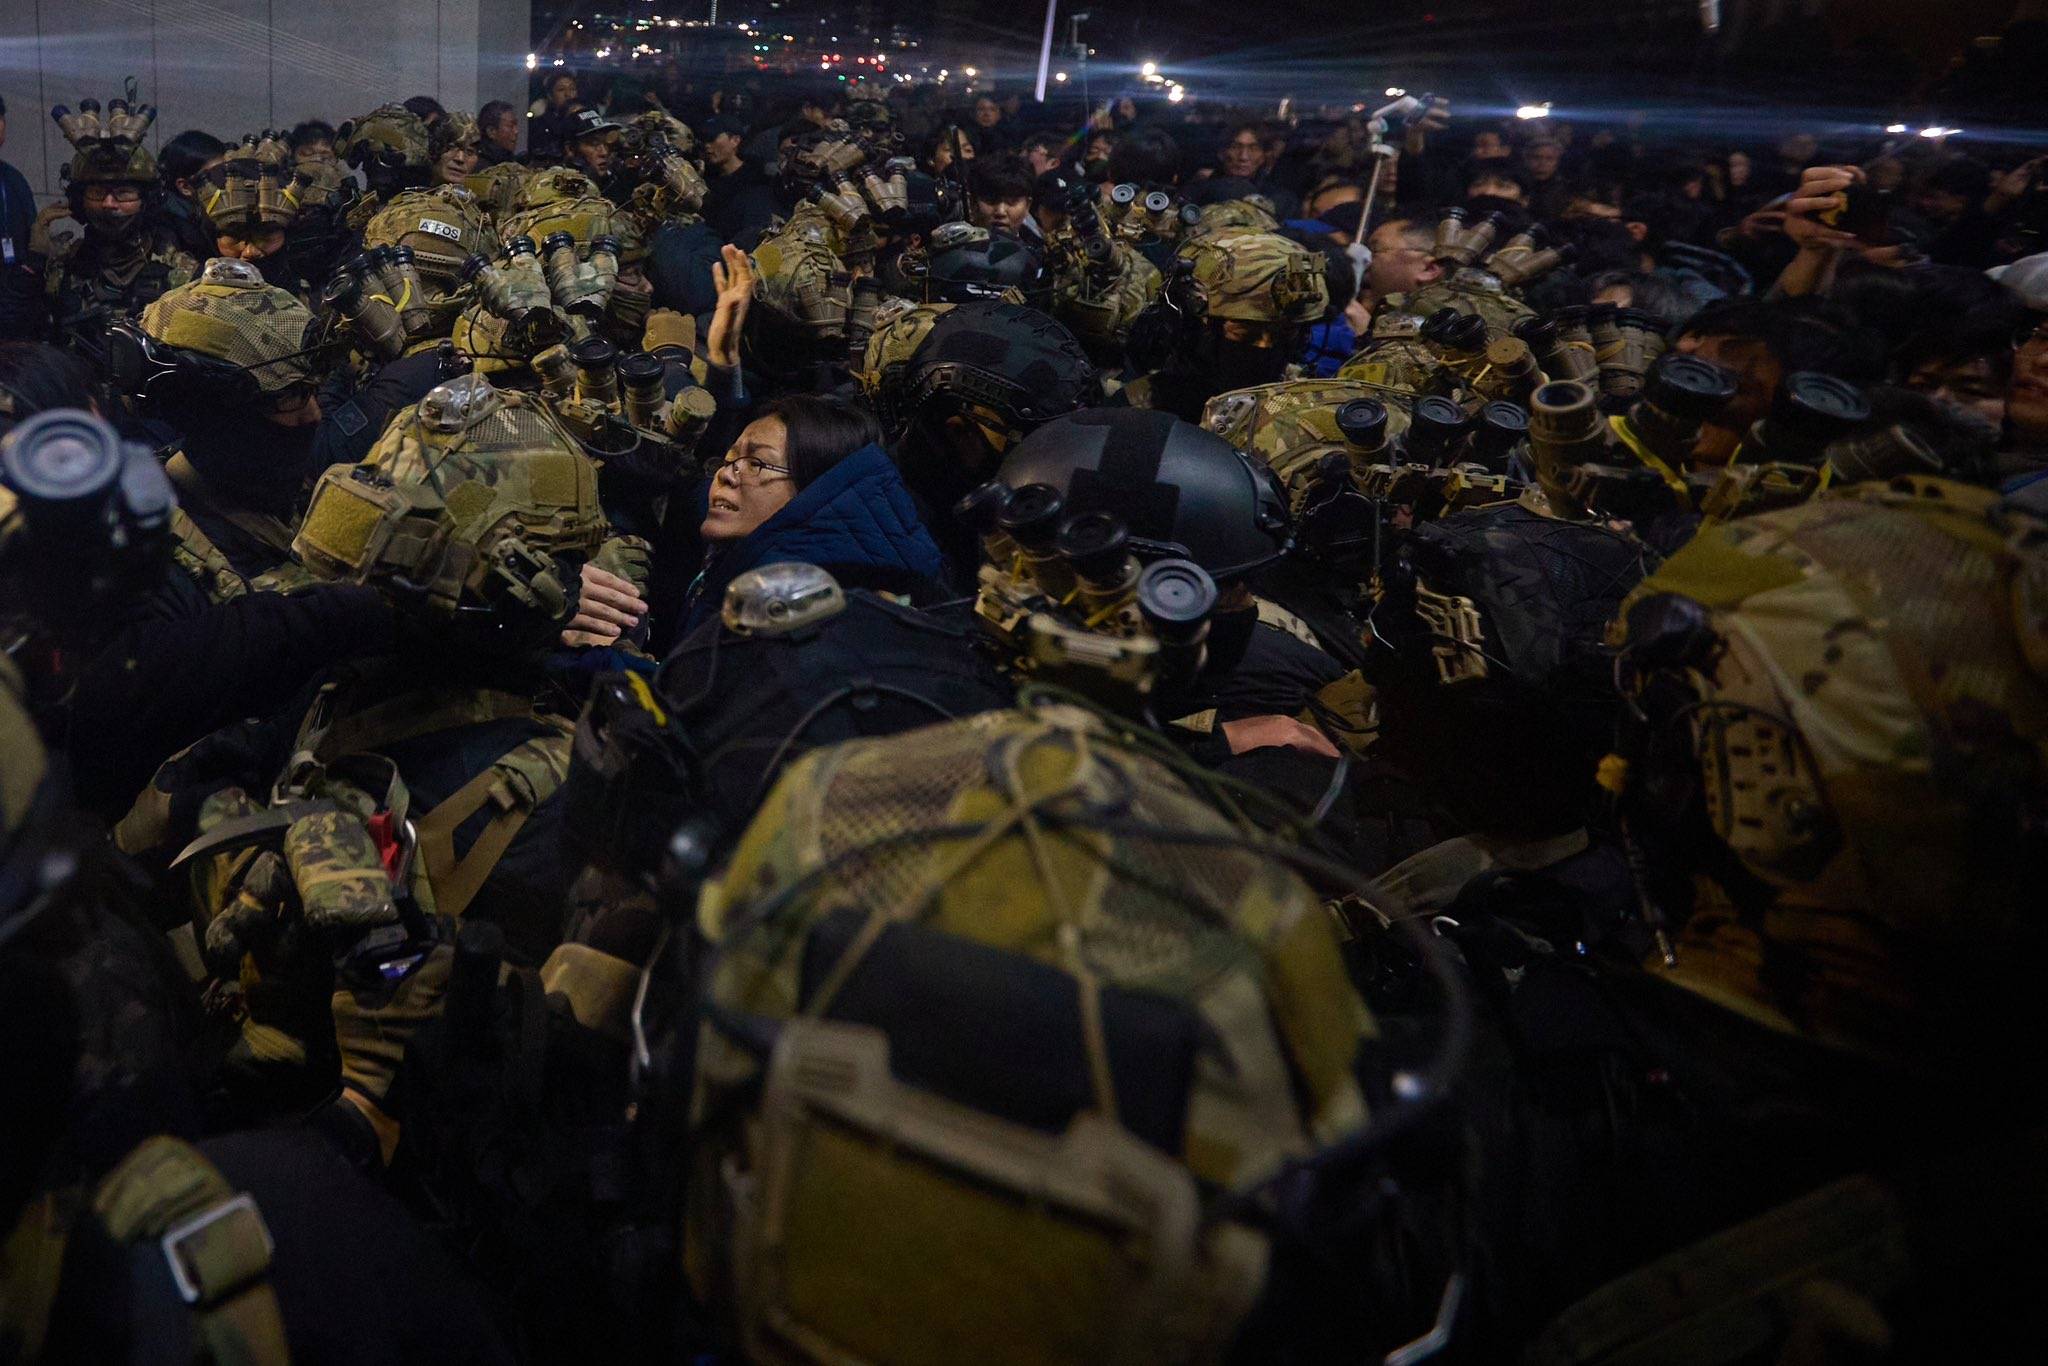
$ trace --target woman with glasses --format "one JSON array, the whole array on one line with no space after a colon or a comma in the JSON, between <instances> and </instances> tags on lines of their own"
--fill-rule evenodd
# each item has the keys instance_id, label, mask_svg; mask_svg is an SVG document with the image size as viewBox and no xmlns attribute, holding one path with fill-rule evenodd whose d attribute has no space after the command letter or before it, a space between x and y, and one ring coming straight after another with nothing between
<instances>
[{"instance_id":1,"label":"woman with glasses","mask_svg":"<svg viewBox=\"0 0 2048 1366\"><path fill-rule=\"evenodd\" d=\"M937 595L941 556L896 468L883 448L880 425L866 408L836 397L795 393L767 404L740 434L706 485L699 531L705 545L703 567L686 592L679 637L718 617L726 586L742 572L784 561L820 565L844 585L922 598Z\"/></svg>"}]
</instances>

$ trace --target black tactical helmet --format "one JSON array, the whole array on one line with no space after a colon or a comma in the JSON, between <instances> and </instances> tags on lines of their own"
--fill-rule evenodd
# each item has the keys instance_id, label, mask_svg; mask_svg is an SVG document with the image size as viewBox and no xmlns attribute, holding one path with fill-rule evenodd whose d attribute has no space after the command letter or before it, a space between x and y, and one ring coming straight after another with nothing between
<instances>
[{"instance_id":1,"label":"black tactical helmet","mask_svg":"<svg viewBox=\"0 0 2048 1366\"><path fill-rule=\"evenodd\" d=\"M1220 582L1239 577L1280 557L1292 542L1286 498L1272 472L1214 434L1162 411L1137 409L1089 409L1056 419L1025 438L1004 460L997 477L1012 488L1042 483L1060 490L1068 513L1112 512L1129 527L1132 549L1141 559L1180 558L1192 560Z\"/></svg>"},{"instance_id":2,"label":"black tactical helmet","mask_svg":"<svg viewBox=\"0 0 2048 1366\"><path fill-rule=\"evenodd\" d=\"M933 232L928 250L927 302L964 302L999 299L1014 288L1027 302L1040 302L1048 290L1042 258L1033 248L1010 234L960 223L943 225Z\"/></svg>"},{"instance_id":3,"label":"black tactical helmet","mask_svg":"<svg viewBox=\"0 0 2048 1366\"><path fill-rule=\"evenodd\" d=\"M862 377L884 426L894 436L917 417L938 408L946 415L980 409L1018 436L1053 418L1091 403L1097 391L1096 373L1079 344L1063 326L1035 309L999 301L915 307L876 330L867 350Z\"/></svg>"}]
</instances>

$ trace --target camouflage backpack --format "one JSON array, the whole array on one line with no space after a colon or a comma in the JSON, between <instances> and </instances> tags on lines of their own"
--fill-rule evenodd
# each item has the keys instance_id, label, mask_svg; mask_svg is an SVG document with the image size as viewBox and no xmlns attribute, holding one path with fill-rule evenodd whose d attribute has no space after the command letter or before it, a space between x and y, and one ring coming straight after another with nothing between
<instances>
[{"instance_id":1,"label":"camouflage backpack","mask_svg":"<svg viewBox=\"0 0 2048 1366\"><path fill-rule=\"evenodd\" d=\"M1268 464L1288 488L1292 509L1297 513L1318 465L1329 454L1346 452L1347 444L1336 423L1336 410L1349 400L1375 398L1386 405L1388 441L1396 444L1409 423L1404 394L1377 383L1340 375L1332 378L1292 380L1225 393L1208 400L1200 425Z\"/></svg>"},{"instance_id":2,"label":"camouflage backpack","mask_svg":"<svg viewBox=\"0 0 2048 1366\"><path fill-rule=\"evenodd\" d=\"M700 1046L684 1264L703 1303L729 1307L749 1359L790 1362L955 1363L965 1354L998 1362L1181 1362L1219 1359L1265 1278L1266 1239L1219 1206L1366 1122L1351 1062L1372 1021L1345 978L1332 928L1314 893L1278 860L1231 842L1261 838L1229 821L1174 772L1076 708L1004 711L812 752L784 773L698 910L713 945Z\"/></svg>"}]
</instances>

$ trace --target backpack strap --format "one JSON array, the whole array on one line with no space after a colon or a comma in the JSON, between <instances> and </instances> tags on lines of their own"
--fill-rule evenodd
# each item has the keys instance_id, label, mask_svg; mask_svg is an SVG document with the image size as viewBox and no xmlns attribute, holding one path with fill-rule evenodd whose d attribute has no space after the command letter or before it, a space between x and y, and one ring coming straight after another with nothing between
<instances>
[{"instance_id":1,"label":"backpack strap","mask_svg":"<svg viewBox=\"0 0 2048 1366\"><path fill-rule=\"evenodd\" d=\"M92 1209L114 1239L135 1248L154 1242L182 1299L190 1309L198 1341L195 1357L236 1366L289 1362L290 1357L281 1310L268 1278L273 1248L272 1238L252 1197L238 1192L200 1151L179 1139L162 1134L142 1142L99 1184Z\"/></svg>"},{"instance_id":2,"label":"backpack strap","mask_svg":"<svg viewBox=\"0 0 2048 1366\"><path fill-rule=\"evenodd\" d=\"M573 730L566 728L528 740L510 751L416 821L418 848L439 913L460 917L481 888L533 811L560 787L566 777ZM497 809L465 854L457 858L453 840L457 829L488 803Z\"/></svg>"}]
</instances>

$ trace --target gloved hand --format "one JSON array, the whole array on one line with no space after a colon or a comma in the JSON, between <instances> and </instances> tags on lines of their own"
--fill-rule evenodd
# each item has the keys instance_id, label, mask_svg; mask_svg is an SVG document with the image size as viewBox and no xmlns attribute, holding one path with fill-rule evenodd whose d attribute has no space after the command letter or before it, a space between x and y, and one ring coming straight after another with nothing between
<instances>
[{"instance_id":1,"label":"gloved hand","mask_svg":"<svg viewBox=\"0 0 2048 1366\"><path fill-rule=\"evenodd\" d=\"M642 340L643 349L655 353L664 347L676 347L694 351L697 341L695 320L679 312L669 309L654 309L648 314Z\"/></svg>"},{"instance_id":2,"label":"gloved hand","mask_svg":"<svg viewBox=\"0 0 2048 1366\"><path fill-rule=\"evenodd\" d=\"M454 960L453 929L444 919L448 932L424 950L415 964L403 960L378 968L344 971L330 1000L344 1086L375 1106L382 1106L411 1038L422 1027L441 1015Z\"/></svg>"}]
</instances>

